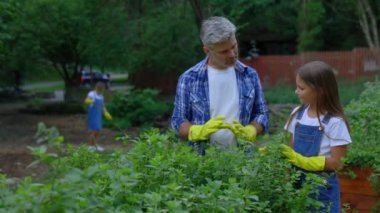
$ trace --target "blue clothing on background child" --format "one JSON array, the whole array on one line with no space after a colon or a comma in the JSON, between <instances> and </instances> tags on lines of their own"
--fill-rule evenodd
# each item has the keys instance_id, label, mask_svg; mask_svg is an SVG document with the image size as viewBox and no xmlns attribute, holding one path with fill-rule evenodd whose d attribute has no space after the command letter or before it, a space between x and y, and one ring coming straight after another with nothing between
<instances>
[{"instance_id":1,"label":"blue clothing on background child","mask_svg":"<svg viewBox=\"0 0 380 213\"><path fill-rule=\"evenodd\" d=\"M102 128L102 124L103 104L104 100L103 95L100 95L95 92L95 91L91 91L90 93L89 91L88 97L95 101L94 102L88 106L87 121L87 126L89 130L99 130Z\"/></svg>"}]
</instances>

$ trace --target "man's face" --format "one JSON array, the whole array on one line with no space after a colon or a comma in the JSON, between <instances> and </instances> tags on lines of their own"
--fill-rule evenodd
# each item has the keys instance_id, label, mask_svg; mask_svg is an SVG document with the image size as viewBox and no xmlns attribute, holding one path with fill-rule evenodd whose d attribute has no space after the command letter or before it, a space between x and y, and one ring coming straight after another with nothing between
<instances>
[{"instance_id":1,"label":"man's face","mask_svg":"<svg viewBox=\"0 0 380 213\"><path fill-rule=\"evenodd\" d=\"M229 39L229 40L215 44L212 48L206 47L204 47L204 52L208 55L209 59L208 64L209 65L217 69L224 69L231 66L234 66L238 56L238 46L237 41L234 35Z\"/></svg>"}]
</instances>

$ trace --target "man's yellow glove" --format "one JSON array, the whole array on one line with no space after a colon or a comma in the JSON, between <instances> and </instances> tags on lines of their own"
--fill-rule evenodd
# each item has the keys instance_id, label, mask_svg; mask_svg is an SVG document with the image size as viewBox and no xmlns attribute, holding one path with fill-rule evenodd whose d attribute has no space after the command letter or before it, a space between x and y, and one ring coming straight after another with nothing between
<instances>
[{"instance_id":1,"label":"man's yellow glove","mask_svg":"<svg viewBox=\"0 0 380 213\"><path fill-rule=\"evenodd\" d=\"M249 125L243 126L243 125L238 122L240 121L234 120L233 123L232 129L231 129L235 135L235 136L239 138L240 137L245 139L246 140L253 142L256 140L257 131L255 127L253 125Z\"/></svg>"},{"instance_id":2,"label":"man's yellow glove","mask_svg":"<svg viewBox=\"0 0 380 213\"><path fill-rule=\"evenodd\" d=\"M221 129L226 128L231 128L230 124L224 122L225 117L223 116L219 116L211 119L203 125L192 125L189 130L188 139L191 141L196 141L209 140L210 135L216 132Z\"/></svg>"},{"instance_id":3,"label":"man's yellow glove","mask_svg":"<svg viewBox=\"0 0 380 213\"><path fill-rule=\"evenodd\" d=\"M286 145L281 145L282 149L282 153L287 157L292 164L302 169L309 171L322 171L324 170L326 157L324 156L320 156L306 157L296 152L290 147Z\"/></svg>"},{"instance_id":4,"label":"man's yellow glove","mask_svg":"<svg viewBox=\"0 0 380 213\"><path fill-rule=\"evenodd\" d=\"M108 111L105 111L104 113L104 117L108 120L112 120L112 117Z\"/></svg>"},{"instance_id":5,"label":"man's yellow glove","mask_svg":"<svg viewBox=\"0 0 380 213\"><path fill-rule=\"evenodd\" d=\"M261 155L262 156L263 156L267 155L268 151L268 150L267 146L261 146L263 147L259 147L259 149L258 149Z\"/></svg>"},{"instance_id":6,"label":"man's yellow glove","mask_svg":"<svg viewBox=\"0 0 380 213\"><path fill-rule=\"evenodd\" d=\"M87 97L84 102L86 105L90 105L94 103L94 100L92 98L88 97Z\"/></svg>"}]
</instances>

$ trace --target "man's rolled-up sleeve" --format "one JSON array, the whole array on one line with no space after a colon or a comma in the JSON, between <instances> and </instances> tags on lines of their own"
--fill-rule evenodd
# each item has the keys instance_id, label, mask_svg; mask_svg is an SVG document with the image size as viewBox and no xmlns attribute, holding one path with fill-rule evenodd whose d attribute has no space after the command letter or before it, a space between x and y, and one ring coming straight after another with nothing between
<instances>
[{"instance_id":1,"label":"man's rolled-up sleeve","mask_svg":"<svg viewBox=\"0 0 380 213\"><path fill-rule=\"evenodd\" d=\"M264 130L264 132L268 132L269 126L269 112L267 104L264 95L260 81L260 80L256 74L256 79L255 90L256 92L255 99L252 111L252 121L254 121L262 125Z\"/></svg>"},{"instance_id":2,"label":"man's rolled-up sleeve","mask_svg":"<svg viewBox=\"0 0 380 213\"><path fill-rule=\"evenodd\" d=\"M171 121L171 125L176 131L177 136L179 133L179 129L180 125L186 121L190 121L191 120L189 98L189 79L185 76L183 75L179 78L177 86L173 112Z\"/></svg>"}]
</instances>

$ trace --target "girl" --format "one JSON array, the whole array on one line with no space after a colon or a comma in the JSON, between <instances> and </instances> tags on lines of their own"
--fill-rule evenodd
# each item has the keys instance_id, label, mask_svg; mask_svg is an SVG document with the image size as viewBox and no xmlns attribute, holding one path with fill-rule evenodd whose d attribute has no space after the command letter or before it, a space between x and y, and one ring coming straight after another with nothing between
<instances>
[{"instance_id":1,"label":"girl","mask_svg":"<svg viewBox=\"0 0 380 213\"><path fill-rule=\"evenodd\" d=\"M283 145L283 153L297 169L306 172L313 172L326 178L326 187L320 187L318 195L313 195L315 199L323 202L324 206L316 212L325 212L340 213L340 190L337 176L335 172L343 167L342 158L346 153L347 145L352 142L349 133L349 127L340 102L337 83L333 70L328 64L320 61L314 61L306 64L297 70L296 83L297 88L295 92L299 97L302 104L292 112L285 128L291 135L290 146ZM302 174L299 183L301 185L304 177Z\"/></svg>"},{"instance_id":2,"label":"girl","mask_svg":"<svg viewBox=\"0 0 380 213\"><path fill-rule=\"evenodd\" d=\"M112 117L108 112L104 104L104 100L103 93L105 88L105 84L102 82L97 82L95 86L95 90L89 92L85 100L85 104L88 105L87 122L87 126L90 131L89 144L90 148L99 151L104 151L104 148L98 145L96 145L96 141L99 137L99 132L102 127L102 114L104 114L105 118L108 120L112 120Z\"/></svg>"}]
</instances>

